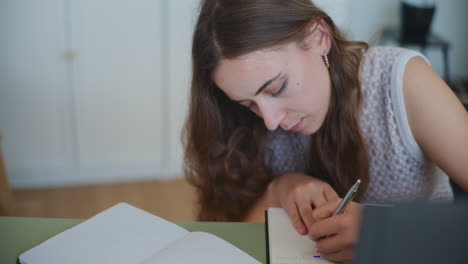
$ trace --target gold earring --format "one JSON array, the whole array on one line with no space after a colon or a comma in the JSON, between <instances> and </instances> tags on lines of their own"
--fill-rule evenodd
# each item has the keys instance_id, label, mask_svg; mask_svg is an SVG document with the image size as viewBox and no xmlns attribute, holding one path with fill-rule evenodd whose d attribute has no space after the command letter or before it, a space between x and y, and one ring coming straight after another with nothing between
<instances>
[{"instance_id":1,"label":"gold earring","mask_svg":"<svg viewBox=\"0 0 468 264\"><path fill-rule=\"evenodd\" d=\"M324 52L323 56L327 69L330 69L330 65L328 57L329 56L325 53Z\"/></svg>"}]
</instances>

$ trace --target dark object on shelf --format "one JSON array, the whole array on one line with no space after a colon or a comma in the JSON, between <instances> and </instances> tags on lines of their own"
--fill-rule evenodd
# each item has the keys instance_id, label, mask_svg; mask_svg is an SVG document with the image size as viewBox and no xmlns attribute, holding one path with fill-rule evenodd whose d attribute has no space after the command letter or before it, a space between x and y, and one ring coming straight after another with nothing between
<instances>
[{"instance_id":1,"label":"dark object on shelf","mask_svg":"<svg viewBox=\"0 0 468 264\"><path fill-rule=\"evenodd\" d=\"M412 43L422 43L426 42L428 34L430 30L431 23L436 9L435 5L423 6L418 6L406 3L403 0L400 4L401 33L401 38L403 42Z\"/></svg>"},{"instance_id":2,"label":"dark object on shelf","mask_svg":"<svg viewBox=\"0 0 468 264\"><path fill-rule=\"evenodd\" d=\"M426 55L426 48L431 47L440 48L441 52L442 50L444 65L444 74L443 78L448 82L450 81L449 62L448 51L450 46L448 41L444 40L439 36L434 33L430 32L428 34L425 42L407 42L402 38L399 30L395 28L384 28L382 32L380 43L384 44L387 42L396 42L400 46L404 47L405 46L409 46L414 45L418 47L422 53Z\"/></svg>"}]
</instances>

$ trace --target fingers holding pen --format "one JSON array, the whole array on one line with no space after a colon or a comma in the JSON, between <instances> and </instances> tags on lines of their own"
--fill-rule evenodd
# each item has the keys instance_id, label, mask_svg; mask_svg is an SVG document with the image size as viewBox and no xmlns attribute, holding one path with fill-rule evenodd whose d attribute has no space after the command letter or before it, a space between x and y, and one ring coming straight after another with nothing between
<instances>
[{"instance_id":1,"label":"fingers holding pen","mask_svg":"<svg viewBox=\"0 0 468 264\"><path fill-rule=\"evenodd\" d=\"M339 197L335 190L329 185L328 184L324 186L324 188L323 195L324 193L325 200L330 202L339 199Z\"/></svg>"},{"instance_id":2,"label":"fingers holding pen","mask_svg":"<svg viewBox=\"0 0 468 264\"><path fill-rule=\"evenodd\" d=\"M307 196L303 196L298 198L297 203L298 210L308 232L309 226L310 226L314 223L313 212L313 208L318 207L316 206L321 206L327 202L324 197L324 196L319 193L320 194L313 195L309 197Z\"/></svg>"},{"instance_id":3,"label":"fingers holding pen","mask_svg":"<svg viewBox=\"0 0 468 264\"><path fill-rule=\"evenodd\" d=\"M314 223L313 214L313 208L319 208L328 203L329 200L338 198L338 196L331 186L321 180L305 174L292 172L290 173L286 173L275 179L272 185L272 188L275 198L287 212L294 227L299 234L304 235L308 233L308 227Z\"/></svg>"},{"instance_id":4,"label":"fingers holding pen","mask_svg":"<svg viewBox=\"0 0 468 264\"><path fill-rule=\"evenodd\" d=\"M295 227L299 234L304 235L308 233L308 227L312 225L315 221L313 215L313 208L322 206L327 203L323 195L318 194L316 195L301 195L293 196L290 201L286 204L285 208L289 216L294 227Z\"/></svg>"},{"instance_id":5,"label":"fingers holding pen","mask_svg":"<svg viewBox=\"0 0 468 264\"><path fill-rule=\"evenodd\" d=\"M358 240L358 231L359 227L355 220L358 219L353 215L347 213L327 218L313 225L309 231L309 235L316 243L316 248L324 258L333 261L343 261L352 258L355 245Z\"/></svg>"},{"instance_id":6,"label":"fingers holding pen","mask_svg":"<svg viewBox=\"0 0 468 264\"><path fill-rule=\"evenodd\" d=\"M330 202L323 206L314 210L312 214L315 221L309 228L309 235L312 240L317 240L321 238L321 237L335 235L333 232L339 232L345 230L352 230L356 232L359 227L360 220L363 208L364 208L360 203L350 202L343 212L344 213L334 216L333 215L335 210L341 201L340 199Z\"/></svg>"},{"instance_id":7,"label":"fingers holding pen","mask_svg":"<svg viewBox=\"0 0 468 264\"><path fill-rule=\"evenodd\" d=\"M321 206L314 209L312 214L313 222L318 222L324 219L331 217L338 206L341 202L342 200L341 198L337 198L333 200L332 200Z\"/></svg>"},{"instance_id":8,"label":"fingers holding pen","mask_svg":"<svg viewBox=\"0 0 468 264\"><path fill-rule=\"evenodd\" d=\"M355 245L358 241L359 227L363 206L357 203L351 202L346 208L343 213L333 216L334 210L338 205L341 200L337 200L317 209L314 213L315 219L322 219L309 226L309 236L316 244L317 249L325 259L333 261L341 261L351 259L353 255Z\"/></svg>"}]
</instances>

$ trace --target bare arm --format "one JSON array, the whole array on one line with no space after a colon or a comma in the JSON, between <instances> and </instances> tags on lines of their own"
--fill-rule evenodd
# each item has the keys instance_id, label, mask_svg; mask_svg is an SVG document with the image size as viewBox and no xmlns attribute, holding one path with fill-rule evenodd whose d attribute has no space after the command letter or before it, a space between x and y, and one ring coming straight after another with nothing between
<instances>
[{"instance_id":1,"label":"bare arm","mask_svg":"<svg viewBox=\"0 0 468 264\"><path fill-rule=\"evenodd\" d=\"M413 136L427 157L440 167L446 174L466 191L468 191L468 113L455 95L447 85L431 67L421 57L415 57L410 60L405 70L403 85L403 91L408 120Z\"/></svg>"},{"instance_id":2,"label":"bare arm","mask_svg":"<svg viewBox=\"0 0 468 264\"><path fill-rule=\"evenodd\" d=\"M265 210L266 210L271 207L282 207L277 202L272 200L273 195L272 194L272 183L270 183L263 195L254 203L246 215L243 220L243 222L249 222L264 223L265 220L264 215Z\"/></svg>"},{"instance_id":3,"label":"bare arm","mask_svg":"<svg viewBox=\"0 0 468 264\"><path fill-rule=\"evenodd\" d=\"M331 186L321 180L305 174L297 172L287 172L275 178L268 186L264 194L254 203L244 219L244 221L251 222L264 222L264 211L271 207L280 207L286 210L293 225L300 234L306 234L309 226L313 223L312 212L312 208L316 208L321 206L332 200L338 199L338 196Z\"/></svg>"}]
</instances>

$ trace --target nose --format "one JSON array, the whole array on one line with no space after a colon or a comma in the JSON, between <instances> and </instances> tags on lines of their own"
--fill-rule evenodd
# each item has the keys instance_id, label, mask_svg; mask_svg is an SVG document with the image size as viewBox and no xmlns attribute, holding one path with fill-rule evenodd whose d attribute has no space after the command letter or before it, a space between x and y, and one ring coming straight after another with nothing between
<instances>
[{"instance_id":1,"label":"nose","mask_svg":"<svg viewBox=\"0 0 468 264\"><path fill-rule=\"evenodd\" d=\"M277 129L279 125L284 118L285 114L280 108L272 103L268 103L264 102L263 104L261 103L258 104L260 115L263 118L266 128L272 131Z\"/></svg>"}]
</instances>

